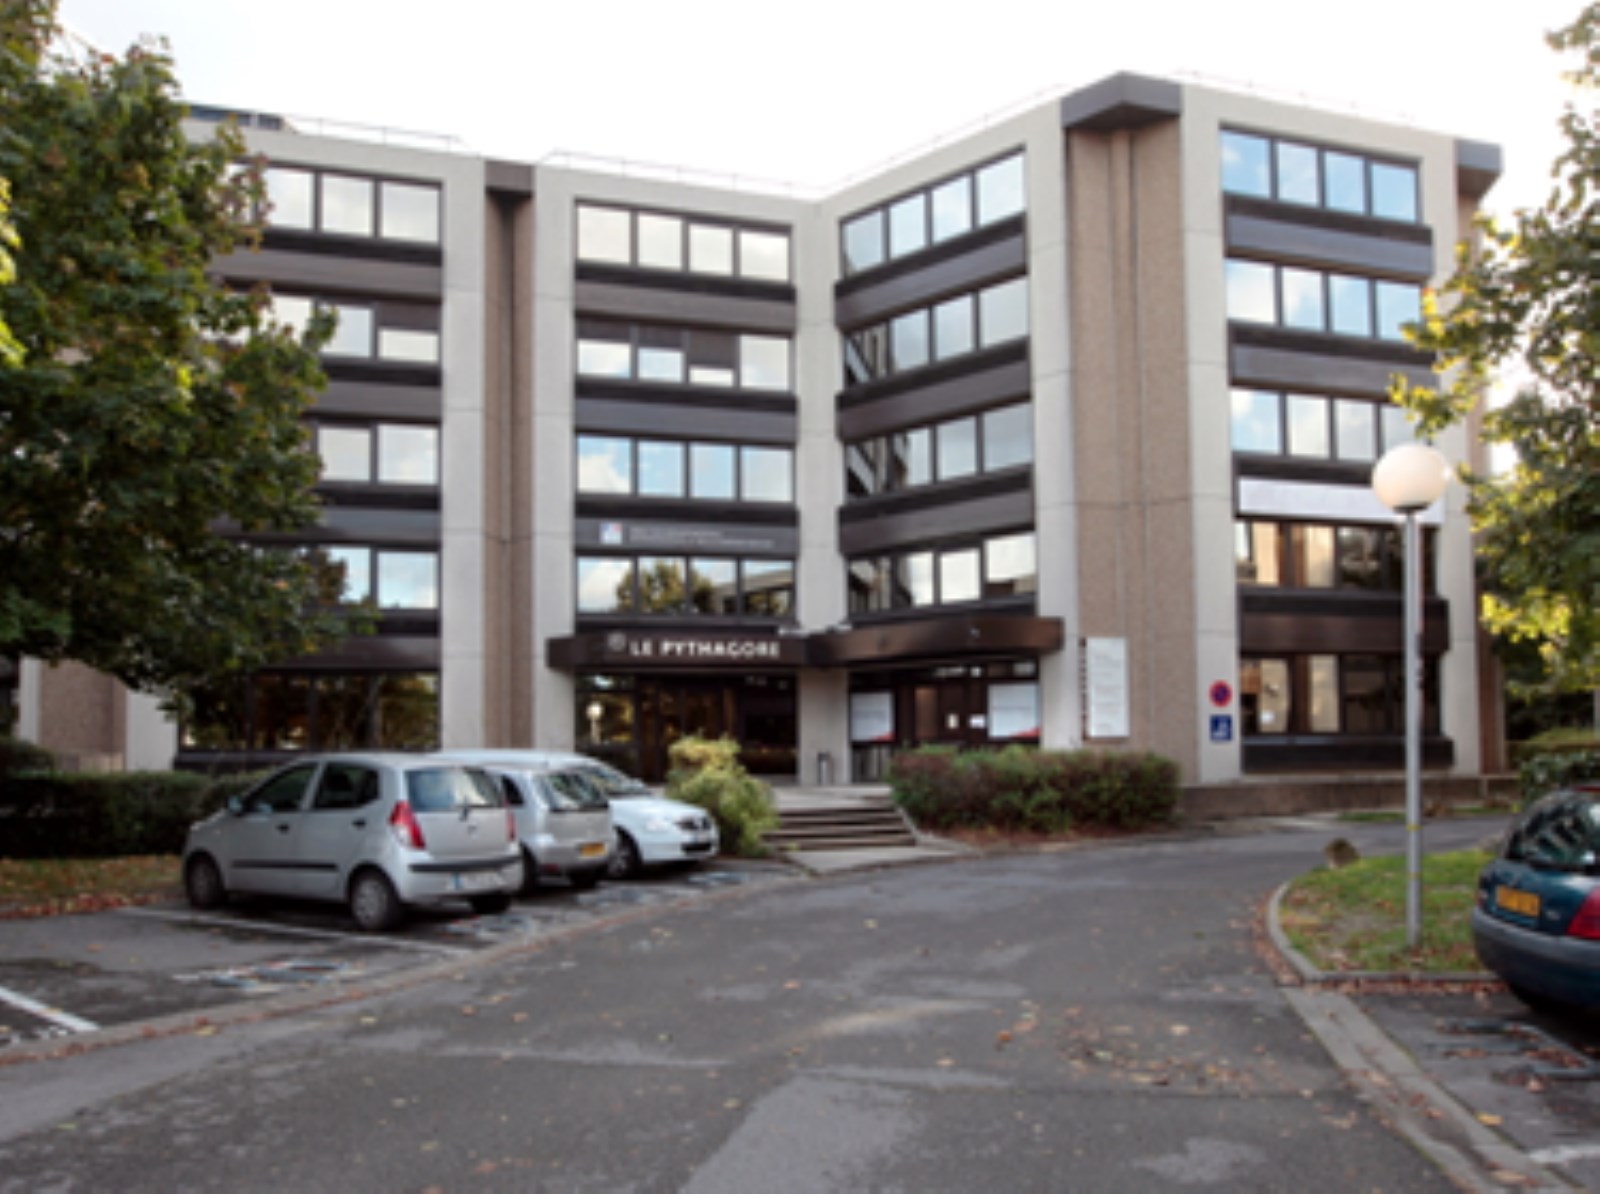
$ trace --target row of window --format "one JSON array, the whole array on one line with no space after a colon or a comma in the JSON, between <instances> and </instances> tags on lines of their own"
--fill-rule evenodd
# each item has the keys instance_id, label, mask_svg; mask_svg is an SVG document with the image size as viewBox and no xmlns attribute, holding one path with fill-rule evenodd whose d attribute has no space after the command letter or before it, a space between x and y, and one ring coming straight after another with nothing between
<instances>
[{"instance_id":1,"label":"row of window","mask_svg":"<svg viewBox=\"0 0 1600 1194\"><path fill-rule=\"evenodd\" d=\"M440 191L438 186L385 180L285 166L270 166L264 173L269 204L268 223L275 228L317 231L343 235L432 244L440 242Z\"/></svg>"},{"instance_id":2,"label":"row of window","mask_svg":"<svg viewBox=\"0 0 1600 1194\"><path fill-rule=\"evenodd\" d=\"M577 602L579 615L634 614L697 614L728 617L790 617L794 611L794 560L659 556L577 558Z\"/></svg>"},{"instance_id":3,"label":"row of window","mask_svg":"<svg viewBox=\"0 0 1600 1194\"><path fill-rule=\"evenodd\" d=\"M322 351L325 356L383 360L404 363L437 364L440 358L440 339L437 331L384 325L376 309L362 304L274 293L271 303L273 319L301 335L315 311L332 311L337 317L337 329Z\"/></svg>"},{"instance_id":4,"label":"row of window","mask_svg":"<svg viewBox=\"0 0 1600 1194\"><path fill-rule=\"evenodd\" d=\"M1413 223L1419 220L1418 172L1415 166L1351 152L1242 132L1224 131L1221 136L1222 185L1225 192Z\"/></svg>"},{"instance_id":5,"label":"row of window","mask_svg":"<svg viewBox=\"0 0 1600 1194\"><path fill-rule=\"evenodd\" d=\"M1226 264L1226 300L1229 319L1314 331L1398 341L1404 340L1403 326L1420 318L1421 289L1419 285L1254 261L1230 260Z\"/></svg>"},{"instance_id":6,"label":"row of window","mask_svg":"<svg viewBox=\"0 0 1600 1194\"><path fill-rule=\"evenodd\" d=\"M577 209L577 257L582 261L764 281L787 282L791 277L790 239L787 233L764 228L740 227L721 221L662 213L580 204Z\"/></svg>"},{"instance_id":7,"label":"row of window","mask_svg":"<svg viewBox=\"0 0 1600 1194\"><path fill-rule=\"evenodd\" d=\"M791 344L789 338L647 325L633 325L586 319L578 321L577 370L579 376L639 380L663 384L728 387L786 392L791 390Z\"/></svg>"},{"instance_id":8,"label":"row of window","mask_svg":"<svg viewBox=\"0 0 1600 1194\"><path fill-rule=\"evenodd\" d=\"M1032 463L1033 455L1031 404L1024 403L991 410L980 416L967 416L846 445L846 476L848 497L858 499Z\"/></svg>"},{"instance_id":9,"label":"row of window","mask_svg":"<svg viewBox=\"0 0 1600 1194\"><path fill-rule=\"evenodd\" d=\"M417 611L439 610L439 557L437 551L347 546L322 547L316 550L325 558L342 569L341 601L352 604L372 601L378 608Z\"/></svg>"},{"instance_id":10,"label":"row of window","mask_svg":"<svg viewBox=\"0 0 1600 1194\"><path fill-rule=\"evenodd\" d=\"M1036 539L1032 531L990 538L977 545L852 559L849 564L849 607L852 615L911 608L968 603L1032 593L1037 589Z\"/></svg>"},{"instance_id":11,"label":"row of window","mask_svg":"<svg viewBox=\"0 0 1600 1194\"><path fill-rule=\"evenodd\" d=\"M420 750L437 749L439 742L439 674L432 672L382 673L267 673L258 673L245 680L193 693L193 714L183 722L182 739L185 749L246 751L351 750L365 749Z\"/></svg>"},{"instance_id":12,"label":"row of window","mask_svg":"<svg viewBox=\"0 0 1600 1194\"><path fill-rule=\"evenodd\" d=\"M326 481L435 486L439 484L439 432L437 427L402 424L380 424L373 426L351 426L324 424L316 428L316 446L322 461L322 480Z\"/></svg>"},{"instance_id":13,"label":"row of window","mask_svg":"<svg viewBox=\"0 0 1600 1194\"><path fill-rule=\"evenodd\" d=\"M1403 590L1403 540L1397 528L1388 526L1336 525L1246 519L1235 523L1236 578L1241 585L1303 589L1337 589L1399 592ZM1424 534L1424 590L1432 592L1431 535Z\"/></svg>"},{"instance_id":14,"label":"row of window","mask_svg":"<svg viewBox=\"0 0 1600 1194\"><path fill-rule=\"evenodd\" d=\"M847 277L1025 211L1024 157L1018 153L944 180L841 221L842 271Z\"/></svg>"},{"instance_id":15,"label":"row of window","mask_svg":"<svg viewBox=\"0 0 1600 1194\"><path fill-rule=\"evenodd\" d=\"M1305 655L1242 659L1240 671L1241 728L1245 737L1309 734L1385 735L1404 733L1404 666L1402 656L1354 655ZM1423 666L1423 729L1428 734L1440 733L1437 662L1428 659Z\"/></svg>"},{"instance_id":16,"label":"row of window","mask_svg":"<svg viewBox=\"0 0 1600 1194\"><path fill-rule=\"evenodd\" d=\"M846 386L856 385L1026 337L1028 333L1028 278L1019 277L896 316L885 323L873 325L845 334L843 345Z\"/></svg>"},{"instance_id":17,"label":"row of window","mask_svg":"<svg viewBox=\"0 0 1600 1194\"><path fill-rule=\"evenodd\" d=\"M1233 451L1357 462L1375 462L1389 449L1416 438L1402 407L1358 399L1334 398L1322 395L1234 389L1230 398Z\"/></svg>"},{"instance_id":18,"label":"row of window","mask_svg":"<svg viewBox=\"0 0 1600 1194\"><path fill-rule=\"evenodd\" d=\"M579 493L731 501L786 503L793 502L793 453L787 448L700 442L663 441L612 436L580 435L577 440L577 486Z\"/></svg>"}]
</instances>

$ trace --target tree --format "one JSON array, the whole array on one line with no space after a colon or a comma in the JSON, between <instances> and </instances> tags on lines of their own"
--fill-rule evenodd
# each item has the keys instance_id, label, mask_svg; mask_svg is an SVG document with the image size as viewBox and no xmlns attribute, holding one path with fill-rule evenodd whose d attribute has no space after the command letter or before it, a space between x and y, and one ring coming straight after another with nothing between
<instances>
[{"instance_id":1,"label":"tree","mask_svg":"<svg viewBox=\"0 0 1600 1194\"><path fill-rule=\"evenodd\" d=\"M283 542L315 519L317 463L300 418L324 380L316 353L333 326L321 317L302 338L270 321L266 294L230 292L206 272L214 257L253 243L263 191L259 164L240 167L243 142L226 127L212 140L188 140L170 59L152 46L74 60L53 49L56 0L10 0L0 8L0 178L9 180L17 276L0 290L0 320L14 335L22 357L0 371L0 655L82 661L138 688L180 701L190 685L316 649L349 630L341 614L317 603L318 567L306 557L225 537L219 530Z\"/></svg>"},{"instance_id":2,"label":"tree","mask_svg":"<svg viewBox=\"0 0 1600 1194\"><path fill-rule=\"evenodd\" d=\"M1543 666L1543 685L1553 692L1600 687L1600 119L1593 100L1600 81L1600 3L1590 3L1571 25L1548 36L1552 49L1578 54L1578 65L1567 76L1576 91L1560 122L1567 146L1552 167L1553 188L1541 207L1515 212L1506 228L1480 215L1475 244L1458 247L1457 268L1437 298L1430 296L1412 340L1434 354L1442 382L1437 390L1396 383L1394 396L1416 415L1425 436L1472 416L1496 379L1516 385L1510 401L1481 411L1483 440L1511 448L1514 465L1497 476L1464 470L1485 584L1482 616L1488 629L1503 640L1536 646Z\"/></svg>"}]
</instances>

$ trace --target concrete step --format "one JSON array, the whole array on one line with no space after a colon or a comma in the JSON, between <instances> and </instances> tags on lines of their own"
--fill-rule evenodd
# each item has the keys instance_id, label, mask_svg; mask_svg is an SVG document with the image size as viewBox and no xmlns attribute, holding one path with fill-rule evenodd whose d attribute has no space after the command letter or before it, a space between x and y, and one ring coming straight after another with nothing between
<instances>
[{"instance_id":1,"label":"concrete step","mask_svg":"<svg viewBox=\"0 0 1600 1194\"><path fill-rule=\"evenodd\" d=\"M780 805L780 825L763 836L770 848L782 851L815 851L915 846L917 841L914 829L896 806L884 797Z\"/></svg>"}]
</instances>

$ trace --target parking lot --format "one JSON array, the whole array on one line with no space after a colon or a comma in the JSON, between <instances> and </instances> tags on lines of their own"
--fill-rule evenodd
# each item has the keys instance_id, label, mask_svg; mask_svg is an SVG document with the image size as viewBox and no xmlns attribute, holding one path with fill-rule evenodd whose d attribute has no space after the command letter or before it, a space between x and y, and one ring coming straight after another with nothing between
<instances>
[{"instance_id":1,"label":"parking lot","mask_svg":"<svg viewBox=\"0 0 1600 1194\"><path fill-rule=\"evenodd\" d=\"M556 881L517 901L504 915L475 916L463 905L460 912L416 910L394 934L361 933L342 906L277 901L238 901L216 912L196 912L181 903L0 923L0 1061L8 1049L181 1014L196 1015L293 991L326 990L331 995L427 965L461 959L494 947L535 942L551 934L641 909L687 904L727 889L789 880L794 873L780 864L758 865L718 862L706 866L653 870L640 879L579 890Z\"/></svg>"}]
</instances>

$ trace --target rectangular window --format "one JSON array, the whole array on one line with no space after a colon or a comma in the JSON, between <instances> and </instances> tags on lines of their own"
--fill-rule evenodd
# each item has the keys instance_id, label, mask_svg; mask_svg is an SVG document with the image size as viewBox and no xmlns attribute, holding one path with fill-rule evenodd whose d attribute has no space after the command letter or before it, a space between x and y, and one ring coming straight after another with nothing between
<instances>
[{"instance_id":1,"label":"rectangular window","mask_svg":"<svg viewBox=\"0 0 1600 1194\"><path fill-rule=\"evenodd\" d=\"M321 226L323 231L347 235L370 237L374 231L374 188L371 180L330 174L321 175Z\"/></svg>"},{"instance_id":2,"label":"rectangular window","mask_svg":"<svg viewBox=\"0 0 1600 1194\"><path fill-rule=\"evenodd\" d=\"M985 226L1020 213L1025 209L1024 159L1020 153L990 164L978 170L975 177L979 226Z\"/></svg>"},{"instance_id":3,"label":"rectangular window","mask_svg":"<svg viewBox=\"0 0 1600 1194\"><path fill-rule=\"evenodd\" d=\"M933 478L931 431L925 427L891 436L891 456L888 488L898 490L930 483Z\"/></svg>"},{"instance_id":4,"label":"rectangular window","mask_svg":"<svg viewBox=\"0 0 1600 1194\"><path fill-rule=\"evenodd\" d=\"M1282 450L1282 414L1279 394L1270 392L1235 389L1231 393L1231 412L1232 446L1234 451L1279 454Z\"/></svg>"},{"instance_id":5,"label":"rectangular window","mask_svg":"<svg viewBox=\"0 0 1600 1194\"><path fill-rule=\"evenodd\" d=\"M891 609L891 581L892 573L887 560L882 557L851 560L849 567L849 608L851 613L864 613L883 612Z\"/></svg>"},{"instance_id":6,"label":"rectangular window","mask_svg":"<svg viewBox=\"0 0 1600 1194\"><path fill-rule=\"evenodd\" d=\"M1245 735L1281 735L1289 732L1292 709L1292 688L1288 662L1282 659L1241 660L1241 696L1242 730Z\"/></svg>"},{"instance_id":7,"label":"rectangular window","mask_svg":"<svg viewBox=\"0 0 1600 1194\"><path fill-rule=\"evenodd\" d=\"M1323 291L1323 275L1319 272L1286 267L1280 270L1282 324L1289 327L1317 331L1322 331L1327 327Z\"/></svg>"},{"instance_id":8,"label":"rectangular window","mask_svg":"<svg viewBox=\"0 0 1600 1194\"><path fill-rule=\"evenodd\" d=\"M789 240L785 235L741 229L738 235L740 277L786 283L790 277Z\"/></svg>"},{"instance_id":9,"label":"rectangular window","mask_svg":"<svg viewBox=\"0 0 1600 1194\"><path fill-rule=\"evenodd\" d=\"M687 565L684 559L677 557L641 557L638 561L638 576L639 610L643 613L672 613L684 611L688 606Z\"/></svg>"},{"instance_id":10,"label":"rectangular window","mask_svg":"<svg viewBox=\"0 0 1600 1194\"><path fill-rule=\"evenodd\" d=\"M633 260L630 213L621 210L580 205L577 212L578 256L580 260L602 263L628 265Z\"/></svg>"},{"instance_id":11,"label":"rectangular window","mask_svg":"<svg viewBox=\"0 0 1600 1194\"><path fill-rule=\"evenodd\" d=\"M888 209L889 227L889 248L891 257L898 258L920 250L927 245L927 196L922 192L893 203Z\"/></svg>"},{"instance_id":12,"label":"rectangular window","mask_svg":"<svg viewBox=\"0 0 1600 1194\"><path fill-rule=\"evenodd\" d=\"M642 267L679 271L684 269L684 221L677 217L640 212L636 218L636 230L638 241L638 265Z\"/></svg>"},{"instance_id":13,"label":"rectangular window","mask_svg":"<svg viewBox=\"0 0 1600 1194\"><path fill-rule=\"evenodd\" d=\"M1357 400L1340 399L1334 401L1338 457L1342 460L1367 462L1376 460L1376 408L1370 403Z\"/></svg>"},{"instance_id":14,"label":"rectangular window","mask_svg":"<svg viewBox=\"0 0 1600 1194\"><path fill-rule=\"evenodd\" d=\"M1371 285L1367 279L1331 274L1329 281L1331 316L1331 330L1337 334L1368 337L1372 336Z\"/></svg>"},{"instance_id":15,"label":"rectangular window","mask_svg":"<svg viewBox=\"0 0 1600 1194\"><path fill-rule=\"evenodd\" d=\"M1339 672L1337 656L1318 655L1309 657L1308 694L1309 728L1312 733L1336 733L1340 730L1339 711Z\"/></svg>"},{"instance_id":16,"label":"rectangular window","mask_svg":"<svg viewBox=\"0 0 1600 1194\"><path fill-rule=\"evenodd\" d=\"M633 589L633 561L626 559L580 557L577 561L577 606L579 614L603 614L632 610L636 604Z\"/></svg>"},{"instance_id":17,"label":"rectangular window","mask_svg":"<svg viewBox=\"0 0 1600 1194\"><path fill-rule=\"evenodd\" d=\"M972 417L944 422L937 427L937 460L939 480L950 480L971 475L977 472L977 423Z\"/></svg>"},{"instance_id":18,"label":"rectangular window","mask_svg":"<svg viewBox=\"0 0 1600 1194\"><path fill-rule=\"evenodd\" d=\"M895 603L897 607L910 606L917 607L934 605L936 601L934 578L934 557L932 552L918 552L899 557L895 562Z\"/></svg>"},{"instance_id":19,"label":"rectangular window","mask_svg":"<svg viewBox=\"0 0 1600 1194\"><path fill-rule=\"evenodd\" d=\"M995 598L1034 593L1037 588L1037 569L1035 537L1032 532L991 538L984 546L984 598Z\"/></svg>"},{"instance_id":20,"label":"rectangular window","mask_svg":"<svg viewBox=\"0 0 1600 1194\"><path fill-rule=\"evenodd\" d=\"M267 198L270 208L267 219L271 227L309 230L314 228L314 190L315 176L309 171L276 166L265 169L264 176Z\"/></svg>"},{"instance_id":21,"label":"rectangular window","mask_svg":"<svg viewBox=\"0 0 1600 1194\"><path fill-rule=\"evenodd\" d=\"M626 494L632 493L631 441L626 438L580 435L577 441L577 488L580 493Z\"/></svg>"},{"instance_id":22,"label":"rectangular window","mask_svg":"<svg viewBox=\"0 0 1600 1194\"><path fill-rule=\"evenodd\" d=\"M973 352L975 345L974 303L972 295L963 295L933 307L934 339L934 358L940 360Z\"/></svg>"},{"instance_id":23,"label":"rectangular window","mask_svg":"<svg viewBox=\"0 0 1600 1194\"><path fill-rule=\"evenodd\" d=\"M1372 214L1379 217L1416 223L1418 217L1418 200L1417 171L1412 167L1374 161L1371 168Z\"/></svg>"},{"instance_id":24,"label":"rectangular window","mask_svg":"<svg viewBox=\"0 0 1600 1194\"><path fill-rule=\"evenodd\" d=\"M740 453L741 496L746 501L789 503L793 500L792 465L791 451L784 449L753 447L742 447Z\"/></svg>"},{"instance_id":25,"label":"rectangular window","mask_svg":"<svg viewBox=\"0 0 1600 1194\"><path fill-rule=\"evenodd\" d=\"M1224 130L1221 137L1221 161L1223 190L1229 193L1269 198L1271 194L1271 142L1263 137Z\"/></svg>"},{"instance_id":26,"label":"rectangular window","mask_svg":"<svg viewBox=\"0 0 1600 1194\"><path fill-rule=\"evenodd\" d=\"M886 259L886 237L883 211L872 211L847 222L843 226L841 235L844 261L844 272L848 275L879 265Z\"/></svg>"},{"instance_id":27,"label":"rectangular window","mask_svg":"<svg viewBox=\"0 0 1600 1194\"><path fill-rule=\"evenodd\" d=\"M731 445L703 443L694 443L690 450L690 496L700 499L731 500L735 497L735 450Z\"/></svg>"},{"instance_id":28,"label":"rectangular window","mask_svg":"<svg viewBox=\"0 0 1600 1194\"><path fill-rule=\"evenodd\" d=\"M638 456L638 492L641 496L660 497L682 497L685 493L685 446L676 442L640 441L637 446Z\"/></svg>"},{"instance_id":29,"label":"rectangular window","mask_svg":"<svg viewBox=\"0 0 1600 1194\"><path fill-rule=\"evenodd\" d=\"M1276 147L1277 198L1282 201L1314 206L1319 204L1320 194L1318 171L1318 153L1313 147L1280 140Z\"/></svg>"},{"instance_id":30,"label":"rectangular window","mask_svg":"<svg viewBox=\"0 0 1600 1194\"><path fill-rule=\"evenodd\" d=\"M691 604L695 612L719 616L734 616L738 611L737 564L733 559L708 558L696 558L691 561Z\"/></svg>"},{"instance_id":31,"label":"rectangular window","mask_svg":"<svg viewBox=\"0 0 1600 1194\"><path fill-rule=\"evenodd\" d=\"M323 426L317 429L317 447L323 463L321 476L324 481L368 482L372 476L371 456L372 448L372 437L370 429Z\"/></svg>"},{"instance_id":32,"label":"rectangular window","mask_svg":"<svg viewBox=\"0 0 1600 1194\"><path fill-rule=\"evenodd\" d=\"M1333 588L1335 579L1334 560L1334 536L1332 527L1323 525L1297 525L1291 528L1291 542L1295 557L1298 586L1308 588Z\"/></svg>"},{"instance_id":33,"label":"rectangular window","mask_svg":"<svg viewBox=\"0 0 1600 1194\"><path fill-rule=\"evenodd\" d=\"M439 481L438 429L433 427L385 424L378 427L378 481L389 484L437 485Z\"/></svg>"},{"instance_id":34,"label":"rectangular window","mask_svg":"<svg viewBox=\"0 0 1600 1194\"><path fill-rule=\"evenodd\" d=\"M984 470L991 471L1032 463L1032 418L1031 405L1024 403L987 412L983 417L983 440Z\"/></svg>"},{"instance_id":35,"label":"rectangular window","mask_svg":"<svg viewBox=\"0 0 1600 1194\"><path fill-rule=\"evenodd\" d=\"M743 388L767 390L787 391L791 388L790 373L790 344L787 338L741 335L739 339L739 356L740 384Z\"/></svg>"},{"instance_id":36,"label":"rectangular window","mask_svg":"<svg viewBox=\"0 0 1600 1194\"><path fill-rule=\"evenodd\" d=\"M1380 281L1375 284L1376 328L1378 337L1389 340L1404 340L1404 324L1418 321L1420 317L1420 288L1414 284Z\"/></svg>"},{"instance_id":37,"label":"rectangular window","mask_svg":"<svg viewBox=\"0 0 1600 1194\"><path fill-rule=\"evenodd\" d=\"M691 223L689 231L689 267L691 272L706 274L730 276L734 274L734 246L733 229L726 227Z\"/></svg>"},{"instance_id":38,"label":"rectangular window","mask_svg":"<svg viewBox=\"0 0 1600 1194\"><path fill-rule=\"evenodd\" d=\"M1279 529L1276 523L1240 521L1235 526L1236 577L1240 584L1276 587L1282 584Z\"/></svg>"},{"instance_id":39,"label":"rectangular window","mask_svg":"<svg viewBox=\"0 0 1600 1194\"><path fill-rule=\"evenodd\" d=\"M1231 260L1226 262L1226 307L1228 319L1271 324L1277 322L1275 271L1270 265L1254 262Z\"/></svg>"},{"instance_id":40,"label":"rectangular window","mask_svg":"<svg viewBox=\"0 0 1600 1194\"><path fill-rule=\"evenodd\" d=\"M439 337L438 332L389 328L380 328L378 335L378 354L381 359L400 362L432 364L439 362Z\"/></svg>"},{"instance_id":41,"label":"rectangular window","mask_svg":"<svg viewBox=\"0 0 1600 1194\"><path fill-rule=\"evenodd\" d=\"M343 570L342 589L340 595L340 601L353 604L367 601L372 597L371 578L371 549L363 547L331 547L324 550L329 561Z\"/></svg>"},{"instance_id":42,"label":"rectangular window","mask_svg":"<svg viewBox=\"0 0 1600 1194\"><path fill-rule=\"evenodd\" d=\"M637 353L637 377L641 380L681 385L685 379L685 356L681 348L650 346L641 344Z\"/></svg>"},{"instance_id":43,"label":"rectangular window","mask_svg":"<svg viewBox=\"0 0 1600 1194\"><path fill-rule=\"evenodd\" d=\"M324 354L351 357L371 358L374 350L374 317L372 309L342 304L327 304L337 317L337 327L324 349Z\"/></svg>"},{"instance_id":44,"label":"rectangular window","mask_svg":"<svg viewBox=\"0 0 1600 1194\"><path fill-rule=\"evenodd\" d=\"M1324 155L1324 169L1326 206L1332 210L1361 214L1367 213L1368 207L1365 160L1357 156L1328 150Z\"/></svg>"},{"instance_id":45,"label":"rectangular window","mask_svg":"<svg viewBox=\"0 0 1600 1194\"><path fill-rule=\"evenodd\" d=\"M976 548L942 552L939 557L939 601L944 604L974 601L980 597L980 551Z\"/></svg>"},{"instance_id":46,"label":"rectangular window","mask_svg":"<svg viewBox=\"0 0 1600 1194\"><path fill-rule=\"evenodd\" d=\"M1022 277L984 289L979 294L979 333L982 346L987 347L1025 337L1028 332L1028 304L1027 277Z\"/></svg>"},{"instance_id":47,"label":"rectangular window","mask_svg":"<svg viewBox=\"0 0 1600 1194\"><path fill-rule=\"evenodd\" d=\"M932 189L930 196L931 204L932 242L937 243L963 234L971 229L973 219L971 178L964 175Z\"/></svg>"},{"instance_id":48,"label":"rectangular window","mask_svg":"<svg viewBox=\"0 0 1600 1194\"><path fill-rule=\"evenodd\" d=\"M385 238L436 244L440 241L440 192L437 187L393 182L382 182L379 189L380 212L381 216L380 235Z\"/></svg>"},{"instance_id":49,"label":"rectangular window","mask_svg":"<svg viewBox=\"0 0 1600 1194\"><path fill-rule=\"evenodd\" d=\"M929 326L929 312L923 308L895 317L890 324L890 334L893 368L897 373L920 367L928 363L931 353Z\"/></svg>"},{"instance_id":50,"label":"rectangular window","mask_svg":"<svg viewBox=\"0 0 1600 1194\"><path fill-rule=\"evenodd\" d=\"M438 608L438 556L433 552L381 550L377 554L377 600L380 607L419 610L433 610Z\"/></svg>"},{"instance_id":51,"label":"rectangular window","mask_svg":"<svg viewBox=\"0 0 1600 1194\"><path fill-rule=\"evenodd\" d=\"M598 333L592 333L579 340L577 347L577 371L581 376L612 378L628 378L632 376L632 348L625 329L621 329L602 339Z\"/></svg>"},{"instance_id":52,"label":"rectangular window","mask_svg":"<svg viewBox=\"0 0 1600 1194\"><path fill-rule=\"evenodd\" d=\"M1329 409L1325 399L1313 396L1291 395L1287 397L1288 419L1288 455L1325 459L1330 455Z\"/></svg>"},{"instance_id":53,"label":"rectangular window","mask_svg":"<svg viewBox=\"0 0 1600 1194\"><path fill-rule=\"evenodd\" d=\"M792 560L763 561L745 560L742 565L745 612L753 616L788 617L793 613L794 567Z\"/></svg>"}]
</instances>

